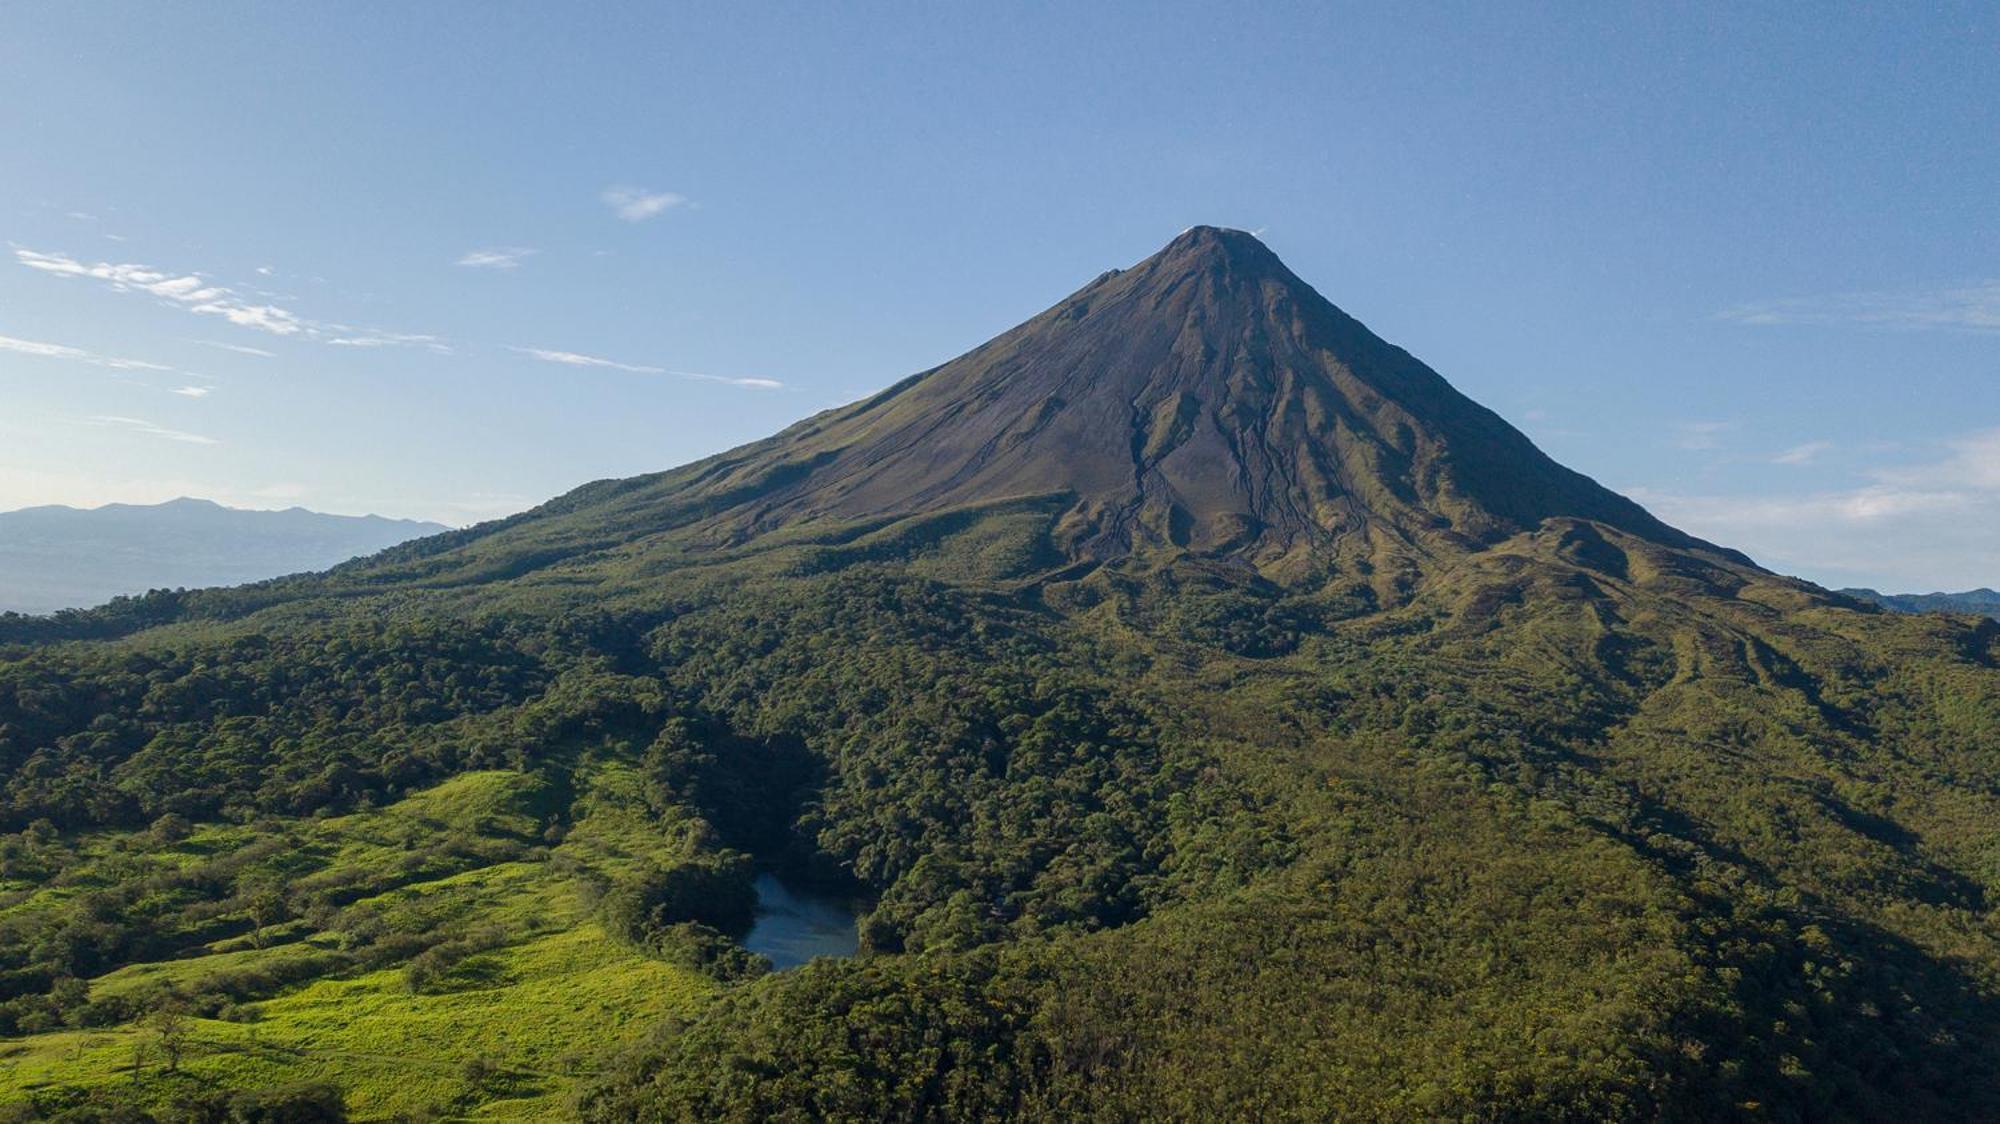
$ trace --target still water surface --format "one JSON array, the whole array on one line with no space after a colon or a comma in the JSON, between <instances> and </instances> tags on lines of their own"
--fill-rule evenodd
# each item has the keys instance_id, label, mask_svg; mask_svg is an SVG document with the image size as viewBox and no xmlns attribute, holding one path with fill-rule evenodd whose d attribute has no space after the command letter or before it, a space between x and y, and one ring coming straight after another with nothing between
<instances>
[{"instance_id":1,"label":"still water surface","mask_svg":"<svg viewBox=\"0 0 2000 1124\"><path fill-rule=\"evenodd\" d=\"M857 921L852 902L844 897L829 895L765 872L756 878L757 914L743 945L750 951L768 957L777 970L795 967L819 956L847 957L855 954L858 947Z\"/></svg>"}]
</instances>

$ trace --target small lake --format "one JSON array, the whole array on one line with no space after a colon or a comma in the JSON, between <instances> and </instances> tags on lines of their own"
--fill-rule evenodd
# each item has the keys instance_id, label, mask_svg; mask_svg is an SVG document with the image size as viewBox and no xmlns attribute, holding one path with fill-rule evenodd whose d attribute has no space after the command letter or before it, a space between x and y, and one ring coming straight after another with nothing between
<instances>
[{"instance_id":1,"label":"small lake","mask_svg":"<svg viewBox=\"0 0 2000 1124\"><path fill-rule=\"evenodd\" d=\"M857 919L851 899L826 893L765 873L758 876L754 882L758 903L755 921L742 943L747 950L767 957L778 971L796 967L818 956L849 957L858 951Z\"/></svg>"}]
</instances>

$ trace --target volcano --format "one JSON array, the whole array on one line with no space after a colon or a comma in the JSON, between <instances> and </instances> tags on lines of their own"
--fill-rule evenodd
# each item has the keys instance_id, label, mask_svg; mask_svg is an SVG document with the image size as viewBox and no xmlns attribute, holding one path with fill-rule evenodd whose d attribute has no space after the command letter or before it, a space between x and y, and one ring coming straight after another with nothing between
<instances>
[{"instance_id":1,"label":"volcano","mask_svg":"<svg viewBox=\"0 0 2000 1124\"><path fill-rule=\"evenodd\" d=\"M1749 560L1668 526L1636 504L1550 459L1520 432L1318 294L1248 232L1198 225L1133 267L1107 272L1044 312L943 365L914 375L864 400L808 418L774 436L663 474L591 484L521 517L474 531L527 567L667 534L677 551L740 547L776 533L838 535L911 517L1012 506L1046 514L1046 548L1065 563L1189 557L1227 561L1285 582L1348 566L1385 574L1420 571L1558 521L1587 522L1653 544L1742 565ZM467 543L467 536L443 536L431 548Z\"/></svg>"},{"instance_id":2,"label":"volcano","mask_svg":"<svg viewBox=\"0 0 2000 1124\"><path fill-rule=\"evenodd\" d=\"M1239 553L1265 565L1335 548L1345 541L1385 537L1426 550L1473 550L1556 517L1593 520L1672 545L1700 546L1630 502L1553 462L1498 416L1461 395L1436 373L1325 300L1247 232L1195 226L1131 269L1110 271L1033 319L934 370L714 464L696 487L726 492L783 464L811 467L756 496L745 515L758 526L817 514L862 517L930 510L1039 494L1063 499L1059 545L1077 557L1109 557L1166 546L1202 554Z\"/></svg>"}]
</instances>

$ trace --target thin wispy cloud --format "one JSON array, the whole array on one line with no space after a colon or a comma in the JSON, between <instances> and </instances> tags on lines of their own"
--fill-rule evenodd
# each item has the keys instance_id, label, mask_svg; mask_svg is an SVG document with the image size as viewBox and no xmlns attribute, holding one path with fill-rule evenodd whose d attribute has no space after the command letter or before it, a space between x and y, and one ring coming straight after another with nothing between
<instances>
[{"instance_id":1,"label":"thin wispy cloud","mask_svg":"<svg viewBox=\"0 0 2000 1124\"><path fill-rule=\"evenodd\" d=\"M1944 442L1948 455L1936 462L1897 466L1877 471L1877 475L1886 482L1908 486L1938 487L2000 494L2000 428L1994 428Z\"/></svg>"},{"instance_id":2,"label":"thin wispy cloud","mask_svg":"<svg viewBox=\"0 0 2000 1124\"><path fill-rule=\"evenodd\" d=\"M185 397L198 399L208 396L215 388L207 386L184 385L171 389L170 393Z\"/></svg>"},{"instance_id":3,"label":"thin wispy cloud","mask_svg":"<svg viewBox=\"0 0 2000 1124\"><path fill-rule=\"evenodd\" d=\"M15 255L20 264L52 276L95 280L116 291L144 293L196 314L217 316L235 325L275 335L360 346L424 346L436 351L449 350L436 337L389 332L309 319L280 306L248 300L240 294L197 273L180 274L132 263L89 263L61 254L15 248Z\"/></svg>"},{"instance_id":4,"label":"thin wispy cloud","mask_svg":"<svg viewBox=\"0 0 2000 1124\"><path fill-rule=\"evenodd\" d=\"M290 311L276 306L264 305L211 303L194 307L193 312L219 314L233 324L282 336L287 336L311 331L312 327Z\"/></svg>"},{"instance_id":5,"label":"thin wispy cloud","mask_svg":"<svg viewBox=\"0 0 2000 1124\"><path fill-rule=\"evenodd\" d=\"M65 255L18 248L14 251L18 261L27 267L56 276L86 278L101 282L118 291L139 291L185 306L197 313L219 315L235 323L251 326L282 335L296 334L304 329L296 315L275 307L253 305L236 298L229 288L211 283L198 274L175 274L143 265L127 263L86 263Z\"/></svg>"},{"instance_id":6,"label":"thin wispy cloud","mask_svg":"<svg viewBox=\"0 0 2000 1124\"><path fill-rule=\"evenodd\" d=\"M603 191L601 198L617 217L627 222L642 222L688 202L686 197L677 193L652 191L647 189L622 185L615 185Z\"/></svg>"},{"instance_id":7,"label":"thin wispy cloud","mask_svg":"<svg viewBox=\"0 0 2000 1124\"><path fill-rule=\"evenodd\" d=\"M1873 484L1854 489L1825 491L1798 496L1690 496L1642 488L1632 489L1633 496L1672 517L1686 518L1701 526L1730 525L1743 532L1754 526L1804 528L1839 523L1871 523L1917 514L1965 511L1978 497L1955 491L1930 491Z\"/></svg>"},{"instance_id":8,"label":"thin wispy cloud","mask_svg":"<svg viewBox=\"0 0 2000 1124\"><path fill-rule=\"evenodd\" d=\"M725 376L666 368L658 366L632 364L576 352L550 349L513 347L513 351L546 362L576 367L607 369L639 374L660 375L731 385L747 389L768 390L782 389L785 385L777 380L759 377Z\"/></svg>"},{"instance_id":9,"label":"thin wispy cloud","mask_svg":"<svg viewBox=\"0 0 2000 1124\"><path fill-rule=\"evenodd\" d=\"M462 267L505 270L517 268L524 259L537 253L536 249L521 247L498 247L471 251L463 255L455 264Z\"/></svg>"},{"instance_id":10,"label":"thin wispy cloud","mask_svg":"<svg viewBox=\"0 0 2000 1124\"><path fill-rule=\"evenodd\" d=\"M1803 466L1812 464L1822 455L1833 448L1832 443L1827 441L1812 441L1795 446L1772 457L1772 463L1791 466Z\"/></svg>"},{"instance_id":11,"label":"thin wispy cloud","mask_svg":"<svg viewBox=\"0 0 2000 1124\"><path fill-rule=\"evenodd\" d=\"M1741 305L1719 314L1721 319L1747 325L1852 325L1924 330L2000 331L2000 280L1988 280L1925 290L1851 293L1795 298Z\"/></svg>"},{"instance_id":12,"label":"thin wispy cloud","mask_svg":"<svg viewBox=\"0 0 2000 1124\"><path fill-rule=\"evenodd\" d=\"M123 428L139 433L179 442L200 445L215 445L219 443L215 438L161 426L143 419L112 415L97 415L87 419L91 424Z\"/></svg>"},{"instance_id":13,"label":"thin wispy cloud","mask_svg":"<svg viewBox=\"0 0 2000 1124\"><path fill-rule=\"evenodd\" d=\"M449 354L453 349L440 338L434 335L380 332L370 332L362 335L328 337L323 341L331 346L363 348L398 347L422 347L440 354ZM341 328L337 324L328 327Z\"/></svg>"},{"instance_id":14,"label":"thin wispy cloud","mask_svg":"<svg viewBox=\"0 0 2000 1124\"><path fill-rule=\"evenodd\" d=\"M80 348L52 343L0 336L0 351L23 354L50 359L82 363L115 370L134 371L172 371L172 366L138 360L102 355Z\"/></svg>"},{"instance_id":15,"label":"thin wispy cloud","mask_svg":"<svg viewBox=\"0 0 2000 1124\"><path fill-rule=\"evenodd\" d=\"M1635 487L1627 492L1667 521L1703 537L1744 549L1764 564L1845 584L1867 584L1899 591L1966 588L1995 585L2000 576L2000 428L1945 441L1930 460L1876 467L1864 473L1858 486L1791 494L1691 494Z\"/></svg>"},{"instance_id":16,"label":"thin wispy cloud","mask_svg":"<svg viewBox=\"0 0 2000 1124\"><path fill-rule=\"evenodd\" d=\"M782 389L785 385L777 380L759 377L725 376L697 372L670 370L669 374L684 378L713 382L750 389L769 390Z\"/></svg>"},{"instance_id":17,"label":"thin wispy cloud","mask_svg":"<svg viewBox=\"0 0 2000 1124\"><path fill-rule=\"evenodd\" d=\"M1692 451L1712 450L1719 447L1723 436L1735 427L1737 423L1730 421L1696 421L1679 424L1676 428L1674 444L1679 448Z\"/></svg>"},{"instance_id":18,"label":"thin wispy cloud","mask_svg":"<svg viewBox=\"0 0 2000 1124\"><path fill-rule=\"evenodd\" d=\"M514 347L510 350L547 362L578 367L613 369L632 373L651 374L667 374L667 370L661 367L630 364L580 353L551 349Z\"/></svg>"},{"instance_id":19,"label":"thin wispy cloud","mask_svg":"<svg viewBox=\"0 0 2000 1124\"><path fill-rule=\"evenodd\" d=\"M264 349L248 346L215 341L199 340L193 341L209 347L240 354L266 358L276 358L276 353Z\"/></svg>"}]
</instances>

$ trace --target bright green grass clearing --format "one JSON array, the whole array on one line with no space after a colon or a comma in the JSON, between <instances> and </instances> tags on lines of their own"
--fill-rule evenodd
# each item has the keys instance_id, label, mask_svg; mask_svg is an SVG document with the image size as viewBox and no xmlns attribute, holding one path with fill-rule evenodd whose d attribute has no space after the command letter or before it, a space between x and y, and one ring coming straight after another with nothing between
<instances>
[{"instance_id":1,"label":"bright green grass clearing","mask_svg":"<svg viewBox=\"0 0 2000 1124\"><path fill-rule=\"evenodd\" d=\"M188 1017L178 1074L167 1074L160 1031L143 1020L100 1029L53 1031L0 1042L0 1104L36 1094L136 1083L147 1099L163 1103L191 1085L253 1087L322 1080L342 1088L355 1120L388 1120L400 1115L489 1120L564 1119L569 1092L601 1049L700 1003L719 986L700 974L645 958L611 939L592 921L575 870L609 870L662 855L679 845L631 805L628 776L606 768L587 778L569 834L553 848L518 848L524 856L448 872L414 864L412 848L444 829L492 840L537 838L547 795L534 779L503 771L465 775L380 810L283 825L289 845L271 861L299 883L360 881L383 888L353 902L405 928L497 932L498 946L470 956L416 992L400 964L358 973L341 963L339 934L318 932L301 920L183 950L176 958L129 965L91 980L91 999L174 990L194 994L218 979L260 969L311 977L243 1007L244 1021ZM215 853L253 838L240 828L215 825L160 853L162 862ZM114 839L79 841L79 851L111 862Z\"/></svg>"}]
</instances>

